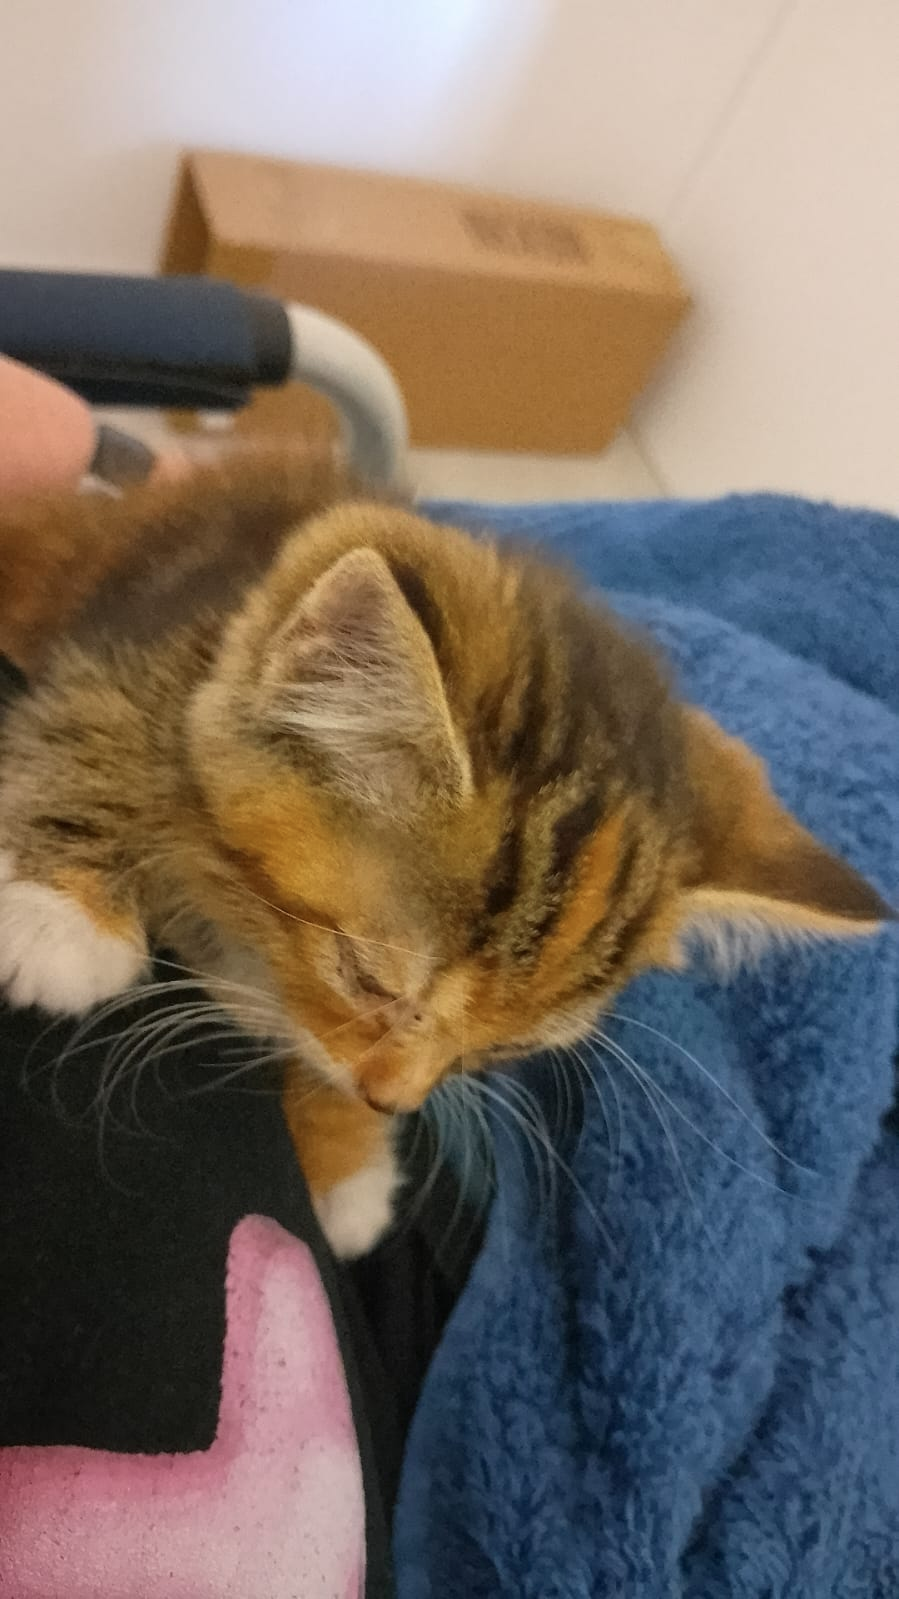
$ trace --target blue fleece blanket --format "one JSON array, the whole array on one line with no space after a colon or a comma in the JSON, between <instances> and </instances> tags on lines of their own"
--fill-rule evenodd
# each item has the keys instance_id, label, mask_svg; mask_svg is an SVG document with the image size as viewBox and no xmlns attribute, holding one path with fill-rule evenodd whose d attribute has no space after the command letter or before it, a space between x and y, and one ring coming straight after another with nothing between
<instances>
[{"instance_id":1,"label":"blue fleece blanket","mask_svg":"<svg viewBox=\"0 0 899 1599\"><path fill-rule=\"evenodd\" d=\"M609 1595L647 1599L894 1599L899 1593L899 1135L883 1117L892 1100L899 986L899 940L893 930L861 944L777 951L724 987L699 963L686 976L652 975L629 988L608 1031L637 1070L613 1052L592 1051L582 1132L558 1144L571 1176L558 1173L554 1194L515 1135L498 1132L499 1189L482 1251L433 1364L411 1434L395 1533L401 1599L578 1599ZM899 903L899 524L886 517L768 496L718 502L485 509L442 507L458 521L534 535L609 592L618 610L647 624L674 658L684 692L767 757L778 792L807 823ZM529 1088L549 1103L555 1090L544 1062L527 1067Z\"/></svg>"}]
</instances>

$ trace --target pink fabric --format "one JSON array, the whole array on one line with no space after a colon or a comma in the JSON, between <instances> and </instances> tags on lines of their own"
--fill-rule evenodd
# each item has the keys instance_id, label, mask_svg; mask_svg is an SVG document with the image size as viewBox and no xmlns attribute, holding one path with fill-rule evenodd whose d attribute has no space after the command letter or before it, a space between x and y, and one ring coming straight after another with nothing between
<instances>
[{"instance_id":1,"label":"pink fabric","mask_svg":"<svg viewBox=\"0 0 899 1599\"><path fill-rule=\"evenodd\" d=\"M330 1311L312 1256L305 1246L271 1220L251 1215L235 1228L229 1250L221 1401L216 1439L207 1451L181 1455L129 1456L74 1447L0 1449L0 1599L241 1599L360 1599L364 1584L364 1497L350 1404Z\"/></svg>"}]
</instances>

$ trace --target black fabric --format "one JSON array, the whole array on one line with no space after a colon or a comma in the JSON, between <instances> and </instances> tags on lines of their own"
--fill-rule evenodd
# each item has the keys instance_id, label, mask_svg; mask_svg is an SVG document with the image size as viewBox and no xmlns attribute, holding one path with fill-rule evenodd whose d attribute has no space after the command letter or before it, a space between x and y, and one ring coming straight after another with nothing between
<instances>
[{"instance_id":1,"label":"black fabric","mask_svg":"<svg viewBox=\"0 0 899 1599\"><path fill-rule=\"evenodd\" d=\"M378 1599L392 1594L386 1504L381 1484L395 1485L403 1442L395 1409L362 1310L352 1294L343 1293L333 1261L320 1236L288 1136L275 1086L261 1081L242 1091L210 1091L209 1051L194 1043L166 1058L165 1072L145 1071L133 1106L129 1084L102 1109L96 1098L110 1044L99 1041L65 1058L62 1045L74 1035L73 1024L50 1028L36 1012L0 1012L0 1066L5 1087L0 1125L0 1445L76 1444L126 1453L186 1452L211 1446L218 1414L224 1323L225 1262L233 1227L248 1213L267 1215L310 1245L329 1296L350 1390L362 1462L367 1504L368 1596Z\"/></svg>"},{"instance_id":2,"label":"black fabric","mask_svg":"<svg viewBox=\"0 0 899 1599\"><path fill-rule=\"evenodd\" d=\"M224 1267L232 1229L246 1213L266 1214L311 1246L331 1303L356 1421L367 1500L368 1599L391 1595L388 1520L396 1496L404 1439L427 1368L479 1244L479 1222L468 1213L450 1172L433 1177L427 1140L418 1141L408 1208L393 1237L363 1262L337 1267L320 1235L284 1123L276 1084L261 1075L239 1088L217 1087L201 1037L141 1073L137 1086L125 1079L107 1102L97 1095L113 1043L108 1029L75 1041L74 1023L51 1025L37 1013L0 1010L0 1068L4 1085L0 1138L0 1446L73 1444L128 1453L179 1453L210 1447L217 1423L224 1322ZM116 1031L166 1002L138 999L116 1019ZM425 1170L431 1187L420 1197Z\"/></svg>"},{"instance_id":3,"label":"black fabric","mask_svg":"<svg viewBox=\"0 0 899 1599\"><path fill-rule=\"evenodd\" d=\"M396 1424L404 1441L428 1366L483 1240L483 1207L472 1203L449 1166L443 1161L429 1122L410 1118L403 1141L403 1164L407 1180L406 1198L393 1235L373 1254L343 1268L343 1276L355 1292L364 1312L367 1342L373 1346L386 1379ZM389 1503L394 1502L399 1479L382 1478Z\"/></svg>"},{"instance_id":4,"label":"black fabric","mask_svg":"<svg viewBox=\"0 0 899 1599\"><path fill-rule=\"evenodd\" d=\"M0 1008L0 1068L3 1084L0 1150L0 1446L73 1444L125 1453L181 1453L210 1447L217 1423L225 1316L225 1264L232 1231L247 1213L270 1217L311 1247L329 1297L353 1406L367 1498L367 1599L385 1599L393 1592L388 1525L398 1483L404 1439L425 1372L480 1242L480 1218L471 1215L449 1170L434 1172L434 1146L409 1123L404 1147L410 1175L405 1209L394 1235L365 1261L346 1267L335 1263L320 1233L284 1122L277 1080L261 1071L224 1083L234 1064L231 1043L201 1032L150 1057L144 1070L110 1081L115 1040L129 1025L169 1014L165 993L135 996L109 1020L49 1023L42 1014ZM25 680L0 657L0 711L22 689ZM247 1059L253 1048L234 1033L233 1051ZM162 960L155 975L162 981L171 968Z\"/></svg>"}]
</instances>

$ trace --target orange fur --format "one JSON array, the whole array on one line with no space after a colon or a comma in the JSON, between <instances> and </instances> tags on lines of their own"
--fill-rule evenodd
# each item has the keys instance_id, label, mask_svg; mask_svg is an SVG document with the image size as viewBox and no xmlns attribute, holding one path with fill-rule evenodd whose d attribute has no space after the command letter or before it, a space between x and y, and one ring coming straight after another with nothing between
<instances>
[{"instance_id":1,"label":"orange fur","mask_svg":"<svg viewBox=\"0 0 899 1599\"><path fill-rule=\"evenodd\" d=\"M547 940L543 957L535 975L538 990L545 984L551 994L559 975L592 928L600 923L608 911L610 893L620 857L625 816L620 809L600 825L584 848L570 900L553 935Z\"/></svg>"},{"instance_id":2,"label":"orange fur","mask_svg":"<svg viewBox=\"0 0 899 1599\"><path fill-rule=\"evenodd\" d=\"M140 934L140 926L133 911L110 897L109 884L92 872L69 866L50 875L50 886L74 899L88 915L99 931L118 938L133 939Z\"/></svg>"},{"instance_id":3,"label":"orange fur","mask_svg":"<svg viewBox=\"0 0 899 1599\"><path fill-rule=\"evenodd\" d=\"M301 1165L313 1192L324 1193L365 1167L382 1150L385 1140L384 1117L359 1100L350 1100L344 1093L326 1086L310 1084L308 1077L298 1074L296 1079L285 1092L283 1102L286 1120Z\"/></svg>"},{"instance_id":4,"label":"orange fur","mask_svg":"<svg viewBox=\"0 0 899 1599\"><path fill-rule=\"evenodd\" d=\"M40 663L50 641L66 626L132 541L131 520L111 517L92 498L75 499L74 495L66 504L65 515L59 517L59 500L27 499L5 503L0 510L0 651L24 670L32 670Z\"/></svg>"},{"instance_id":5,"label":"orange fur","mask_svg":"<svg viewBox=\"0 0 899 1599\"><path fill-rule=\"evenodd\" d=\"M323 1194L390 1150L390 1111L411 1111L452 1071L482 1069L496 1051L514 1053L575 1036L636 970L678 961L678 932L693 916L841 933L870 928L887 909L857 875L822 848L778 805L754 756L672 696L663 670L648 650L549 566L389 505L363 500L327 466L279 455L247 461L90 508L73 501L33 515L32 558L44 525L50 565L68 528L72 554L96 536L97 548L72 599L51 605L68 562L45 574L33 603L24 565L0 609L0 638L26 640L18 658L47 664L4 727L0 749L0 846L19 874L73 895L103 929L128 938L137 924L170 947L252 1028L228 986L230 972L251 968L253 985L298 1055L285 1083L285 1114L313 1191ZM49 650L48 632L66 622L70 633ZM0 573L9 537L0 527Z\"/></svg>"}]
</instances>

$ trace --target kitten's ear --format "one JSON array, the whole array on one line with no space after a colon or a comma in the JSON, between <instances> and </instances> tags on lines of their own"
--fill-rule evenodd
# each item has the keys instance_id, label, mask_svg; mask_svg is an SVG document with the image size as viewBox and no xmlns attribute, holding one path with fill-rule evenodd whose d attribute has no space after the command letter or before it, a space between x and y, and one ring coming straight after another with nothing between
<instances>
[{"instance_id":1,"label":"kitten's ear","mask_svg":"<svg viewBox=\"0 0 899 1599\"><path fill-rule=\"evenodd\" d=\"M771 792L764 764L740 741L727 735L705 714L689 707L684 713L688 765L693 793L692 841L696 866L681 896L684 928L700 933L725 965L735 965L776 938L809 936L840 937L873 932L885 920L896 919L886 903L858 873L824 847L792 817Z\"/></svg>"},{"instance_id":2,"label":"kitten's ear","mask_svg":"<svg viewBox=\"0 0 899 1599\"><path fill-rule=\"evenodd\" d=\"M303 739L313 757L324 757L328 771L345 791L361 801L395 810L411 805L425 792L460 800L471 788L468 756L453 724L440 671L431 643L380 553L361 547L341 557L313 584L275 640L266 668L266 714L269 720Z\"/></svg>"}]
</instances>

